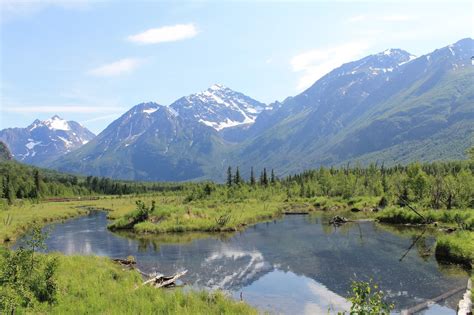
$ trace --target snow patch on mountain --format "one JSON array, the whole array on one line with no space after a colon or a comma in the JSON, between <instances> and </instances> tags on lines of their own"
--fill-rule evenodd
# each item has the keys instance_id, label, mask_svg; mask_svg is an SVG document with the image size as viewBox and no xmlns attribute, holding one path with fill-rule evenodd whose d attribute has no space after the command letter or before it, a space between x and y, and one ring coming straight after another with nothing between
<instances>
[{"instance_id":1,"label":"snow patch on mountain","mask_svg":"<svg viewBox=\"0 0 474 315\"><path fill-rule=\"evenodd\" d=\"M143 110L144 113L151 114L157 111L158 109L158 107L154 108L151 108Z\"/></svg>"},{"instance_id":2,"label":"snow patch on mountain","mask_svg":"<svg viewBox=\"0 0 474 315\"><path fill-rule=\"evenodd\" d=\"M51 118L47 120L46 120L42 123L47 126L49 129L54 130L71 130L71 129L67 121L63 119L56 115Z\"/></svg>"},{"instance_id":3,"label":"snow patch on mountain","mask_svg":"<svg viewBox=\"0 0 474 315\"><path fill-rule=\"evenodd\" d=\"M38 142L33 141L32 140L32 139L27 139L32 141L29 141L31 142L29 142L24 146L28 148L26 149L32 150L36 145L41 144L41 141L36 141Z\"/></svg>"},{"instance_id":4,"label":"snow patch on mountain","mask_svg":"<svg viewBox=\"0 0 474 315\"><path fill-rule=\"evenodd\" d=\"M268 108L268 106L253 99L241 93L235 91L221 84L214 84L204 91L184 97L179 99L169 106L170 110L185 119L189 119L197 121L218 131L227 128L254 123L257 116L264 110Z\"/></svg>"}]
</instances>

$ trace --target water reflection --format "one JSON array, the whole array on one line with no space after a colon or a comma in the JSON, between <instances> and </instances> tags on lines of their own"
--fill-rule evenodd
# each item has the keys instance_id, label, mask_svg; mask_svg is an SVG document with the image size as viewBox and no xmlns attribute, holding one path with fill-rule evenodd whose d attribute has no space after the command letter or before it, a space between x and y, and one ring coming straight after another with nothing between
<instances>
[{"instance_id":1,"label":"water reflection","mask_svg":"<svg viewBox=\"0 0 474 315\"><path fill-rule=\"evenodd\" d=\"M349 290L351 280L367 280L371 278L380 285L399 309L427 300L464 284L467 278L467 274L458 268L447 271L438 265L430 249L434 243L434 238L429 231L418 237L420 230L395 230L369 222L347 224L338 228L325 224L325 218L305 216L289 216L282 220L255 225L243 232L232 234L206 234L202 233L170 234L137 237L129 233L114 234L106 230L106 217L104 213L94 213L89 216L54 225L47 243L49 250L67 253L93 254L117 257L135 256L141 269L149 272L158 271L166 274L185 269L189 271L184 281L196 287L220 288L228 291L237 298L242 294L244 300L261 308L284 313L327 313L328 309L337 310L348 309L348 304L344 298ZM454 298L443 303L437 310L444 310L439 314L449 314L455 306Z\"/></svg>"}]
</instances>

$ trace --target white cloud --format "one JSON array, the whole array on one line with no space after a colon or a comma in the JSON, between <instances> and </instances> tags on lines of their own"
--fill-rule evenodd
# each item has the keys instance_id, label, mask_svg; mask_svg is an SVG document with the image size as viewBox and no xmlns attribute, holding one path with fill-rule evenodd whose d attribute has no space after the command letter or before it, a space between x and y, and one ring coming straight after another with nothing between
<instances>
[{"instance_id":1,"label":"white cloud","mask_svg":"<svg viewBox=\"0 0 474 315\"><path fill-rule=\"evenodd\" d=\"M106 120L110 119L114 119L118 117L116 116L121 115L118 113L114 113L116 114L112 114L96 117L82 121L80 122L83 124L85 124L93 122Z\"/></svg>"},{"instance_id":2,"label":"white cloud","mask_svg":"<svg viewBox=\"0 0 474 315\"><path fill-rule=\"evenodd\" d=\"M367 51L370 45L367 41L356 41L340 45L306 51L294 56L290 61L291 67L293 71L302 73L297 85L297 89L300 90L307 88L317 80L335 68L336 68L347 62L352 61L364 55Z\"/></svg>"},{"instance_id":3,"label":"white cloud","mask_svg":"<svg viewBox=\"0 0 474 315\"><path fill-rule=\"evenodd\" d=\"M394 22L407 21L414 20L415 18L414 16L406 15L390 15L386 16L382 16L378 18L378 20L383 21L390 22Z\"/></svg>"},{"instance_id":4,"label":"white cloud","mask_svg":"<svg viewBox=\"0 0 474 315\"><path fill-rule=\"evenodd\" d=\"M371 21L386 22L401 22L415 20L416 18L415 16L409 15L393 14L395 15L379 15L375 16L371 15L372 16L366 15L358 15L350 17L347 21L350 23L355 23Z\"/></svg>"},{"instance_id":5,"label":"white cloud","mask_svg":"<svg viewBox=\"0 0 474 315\"><path fill-rule=\"evenodd\" d=\"M142 44L154 44L158 43L167 42L177 41L194 37L198 34L198 31L194 24L180 24L169 26L164 26L159 28L155 28L144 31L144 32L129 36L127 38L129 41Z\"/></svg>"},{"instance_id":6,"label":"white cloud","mask_svg":"<svg viewBox=\"0 0 474 315\"><path fill-rule=\"evenodd\" d=\"M1 110L4 112L17 113L80 113L119 113L124 111L123 108L103 106L86 106L68 105L66 104L61 106L44 106L40 105L36 106L3 106Z\"/></svg>"},{"instance_id":7,"label":"white cloud","mask_svg":"<svg viewBox=\"0 0 474 315\"><path fill-rule=\"evenodd\" d=\"M112 63L106 64L88 71L87 73L91 75L98 76L116 76L121 74L130 72L138 67L142 62L141 60L134 58L125 58Z\"/></svg>"},{"instance_id":8,"label":"white cloud","mask_svg":"<svg viewBox=\"0 0 474 315\"><path fill-rule=\"evenodd\" d=\"M351 17L347 20L351 23L364 21L368 18L367 17L366 15L359 15Z\"/></svg>"}]
</instances>

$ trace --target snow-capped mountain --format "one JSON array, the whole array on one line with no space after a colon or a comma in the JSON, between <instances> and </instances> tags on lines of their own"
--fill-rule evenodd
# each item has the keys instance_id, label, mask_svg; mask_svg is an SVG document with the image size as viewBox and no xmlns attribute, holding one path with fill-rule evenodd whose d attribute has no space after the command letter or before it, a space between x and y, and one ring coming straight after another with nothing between
<instances>
[{"instance_id":1,"label":"snow-capped mountain","mask_svg":"<svg viewBox=\"0 0 474 315\"><path fill-rule=\"evenodd\" d=\"M472 145L474 128L473 85L474 68L471 63L473 39L465 39L417 58L401 49L389 49L343 65L329 72L300 94L267 106L220 85L215 85L203 92L180 98L168 107L153 103L143 103L135 106L111 124L92 141L78 149L59 158L51 166L62 171L139 180L185 180L209 178L223 179L227 166L239 165L243 175L252 167L256 169L273 168L281 174L298 172L321 165L335 165L355 161L363 163L379 161L388 164L403 163L414 160L429 161L444 159L462 159L466 148Z\"/></svg>"},{"instance_id":2,"label":"snow-capped mountain","mask_svg":"<svg viewBox=\"0 0 474 315\"><path fill-rule=\"evenodd\" d=\"M67 121L56 115L49 119L41 121L37 119L32 124L25 128L11 128L0 130L0 140L5 142L10 149L14 158L17 160L36 165L44 165L47 161L52 160L77 148L85 144L96 136L82 125L74 121Z\"/></svg>"},{"instance_id":3,"label":"snow-capped mountain","mask_svg":"<svg viewBox=\"0 0 474 315\"><path fill-rule=\"evenodd\" d=\"M50 165L56 169L69 172L78 172L125 179L140 179L159 178L163 180L186 180L199 177L204 175L202 168L211 169L215 167L214 161L219 159L219 150L221 142L217 132L212 128L194 120L185 120L170 107L151 102L136 105L112 123L94 139L77 150L59 158Z\"/></svg>"},{"instance_id":4,"label":"snow-capped mountain","mask_svg":"<svg viewBox=\"0 0 474 315\"><path fill-rule=\"evenodd\" d=\"M227 128L242 125L248 125L254 122L258 114L267 108L266 105L220 84L213 84L208 90L180 98L169 106L173 110L185 120L194 120L211 127L218 131Z\"/></svg>"}]
</instances>

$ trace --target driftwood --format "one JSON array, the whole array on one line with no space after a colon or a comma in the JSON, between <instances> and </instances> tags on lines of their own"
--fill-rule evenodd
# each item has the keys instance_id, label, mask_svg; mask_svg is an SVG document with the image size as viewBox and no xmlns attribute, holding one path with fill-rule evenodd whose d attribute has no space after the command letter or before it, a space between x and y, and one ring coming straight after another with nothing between
<instances>
[{"instance_id":1,"label":"driftwood","mask_svg":"<svg viewBox=\"0 0 474 315\"><path fill-rule=\"evenodd\" d=\"M338 226L348 222L350 222L350 220L349 220L344 217L337 215L336 214L329 222L329 224L334 224L332 225Z\"/></svg>"},{"instance_id":2,"label":"driftwood","mask_svg":"<svg viewBox=\"0 0 474 315\"><path fill-rule=\"evenodd\" d=\"M449 291L441 295L421 303L415 306L401 311L401 315L409 315L414 314L421 311L422 310L428 308L433 304L439 302L448 298L455 294L456 294L464 290L465 290L465 286L462 286Z\"/></svg>"},{"instance_id":3,"label":"driftwood","mask_svg":"<svg viewBox=\"0 0 474 315\"><path fill-rule=\"evenodd\" d=\"M175 285L176 280L180 278L186 274L188 270L184 270L184 271L176 273L175 275L171 276L165 276L161 274L159 274L146 281L142 283L142 286L147 285L151 285L155 287L156 288L167 287Z\"/></svg>"},{"instance_id":4,"label":"driftwood","mask_svg":"<svg viewBox=\"0 0 474 315\"><path fill-rule=\"evenodd\" d=\"M162 274L157 273L149 274L145 273L135 266L137 262L132 258L125 259L117 258L111 259L116 262L130 270L135 270L139 272L142 276L149 279L143 282L141 286L147 285L151 285L157 288L174 286L176 281L187 273L187 269L172 276L165 276Z\"/></svg>"},{"instance_id":5,"label":"driftwood","mask_svg":"<svg viewBox=\"0 0 474 315\"><path fill-rule=\"evenodd\" d=\"M122 265L122 266L126 266L130 267L136 264L136 261L133 259L128 259L114 258L113 261L118 263Z\"/></svg>"}]
</instances>

